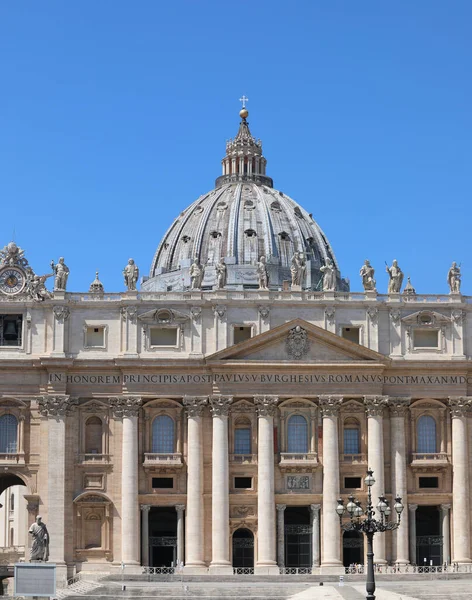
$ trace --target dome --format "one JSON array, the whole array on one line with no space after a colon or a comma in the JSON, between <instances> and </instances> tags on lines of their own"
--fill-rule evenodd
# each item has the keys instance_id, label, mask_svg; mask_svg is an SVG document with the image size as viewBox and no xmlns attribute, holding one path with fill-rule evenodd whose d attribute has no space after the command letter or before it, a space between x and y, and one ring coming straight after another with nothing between
<instances>
[{"instance_id":1,"label":"dome","mask_svg":"<svg viewBox=\"0 0 472 600\"><path fill-rule=\"evenodd\" d=\"M286 194L273 188L273 180L266 175L266 160L262 155L262 143L251 135L247 119L243 115L237 137L227 142L226 155L222 161L223 174L215 181L216 188L196 200L176 218L160 243L153 260L149 277L141 286L146 291L184 290L190 287L190 268L195 259L203 271L202 289L212 289L216 284L216 265L223 260L226 265L225 287L229 289L259 288L256 265L261 256L265 256L269 277L269 288L280 289L284 281L291 280L290 268L293 255L303 253L307 267L303 288L321 290L321 268L329 258L337 268L337 289L349 290L348 282L341 279L337 262L326 236L310 214Z\"/></svg>"}]
</instances>

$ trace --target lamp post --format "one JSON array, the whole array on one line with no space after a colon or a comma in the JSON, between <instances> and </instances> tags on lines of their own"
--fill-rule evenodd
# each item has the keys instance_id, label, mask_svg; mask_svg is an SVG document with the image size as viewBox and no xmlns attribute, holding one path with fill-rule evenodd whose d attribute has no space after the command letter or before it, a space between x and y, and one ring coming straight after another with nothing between
<instances>
[{"instance_id":1,"label":"lamp post","mask_svg":"<svg viewBox=\"0 0 472 600\"><path fill-rule=\"evenodd\" d=\"M374 534L378 532L384 532L388 530L395 530L400 526L401 514L404 508L400 497L398 495L395 499L394 509L397 516L396 521L389 521L388 519L391 513L391 509L385 496L380 496L376 508L380 514L380 519L374 519L375 511L372 502L372 487L375 482L372 469L368 469L367 474L364 481L368 491L367 504L365 512L361 505L361 502L350 495L346 506L344 506L342 498L338 500L336 511L339 516L341 529L344 531L355 531L365 533L367 540L367 563L366 600L375 600L375 586L373 542ZM350 523L343 524L342 519L347 510L350 518Z\"/></svg>"}]
</instances>

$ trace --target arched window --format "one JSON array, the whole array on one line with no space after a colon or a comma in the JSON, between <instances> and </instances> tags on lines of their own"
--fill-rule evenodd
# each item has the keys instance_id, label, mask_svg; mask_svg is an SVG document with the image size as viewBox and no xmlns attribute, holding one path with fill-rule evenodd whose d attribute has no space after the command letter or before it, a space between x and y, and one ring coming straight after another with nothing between
<instances>
[{"instance_id":1,"label":"arched window","mask_svg":"<svg viewBox=\"0 0 472 600\"><path fill-rule=\"evenodd\" d=\"M251 427L249 423L242 423L237 425L234 431L234 454L243 455L247 455L251 454Z\"/></svg>"},{"instance_id":2,"label":"arched window","mask_svg":"<svg viewBox=\"0 0 472 600\"><path fill-rule=\"evenodd\" d=\"M96 416L93 416L86 420L85 429L85 453L90 454L102 454L102 422L100 418Z\"/></svg>"},{"instance_id":3,"label":"arched window","mask_svg":"<svg viewBox=\"0 0 472 600\"><path fill-rule=\"evenodd\" d=\"M417 426L417 453L437 453L436 438L436 421L432 416L424 415L418 419Z\"/></svg>"},{"instance_id":4,"label":"arched window","mask_svg":"<svg viewBox=\"0 0 472 600\"><path fill-rule=\"evenodd\" d=\"M154 419L152 427L152 453L161 453L168 454L174 452L174 422L171 417L164 415L160 415Z\"/></svg>"},{"instance_id":5,"label":"arched window","mask_svg":"<svg viewBox=\"0 0 472 600\"><path fill-rule=\"evenodd\" d=\"M308 427L307 420L301 415L293 415L288 419L287 441L288 439L287 450L290 453L308 453Z\"/></svg>"},{"instance_id":6,"label":"arched window","mask_svg":"<svg viewBox=\"0 0 472 600\"><path fill-rule=\"evenodd\" d=\"M15 416L10 414L7 414L0 417L0 453L7 454L15 454L17 451L17 442L18 422Z\"/></svg>"},{"instance_id":7,"label":"arched window","mask_svg":"<svg viewBox=\"0 0 472 600\"><path fill-rule=\"evenodd\" d=\"M343 442L344 454L360 454L360 427L358 421L355 419L349 418L344 421Z\"/></svg>"}]
</instances>

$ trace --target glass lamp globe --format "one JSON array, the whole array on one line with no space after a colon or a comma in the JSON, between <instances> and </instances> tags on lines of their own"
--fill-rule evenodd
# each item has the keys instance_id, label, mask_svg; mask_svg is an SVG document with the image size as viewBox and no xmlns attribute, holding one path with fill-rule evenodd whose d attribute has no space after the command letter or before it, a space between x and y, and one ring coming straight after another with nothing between
<instances>
[{"instance_id":1,"label":"glass lamp globe","mask_svg":"<svg viewBox=\"0 0 472 600\"><path fill-rule=\"evenodd\" d=\"M375 483L375 479L373 476L373 472L372 470L368 470L367 475L365 478L364 483L365 483L367 487L372 487Z\"/></svg>"}]
</instances>

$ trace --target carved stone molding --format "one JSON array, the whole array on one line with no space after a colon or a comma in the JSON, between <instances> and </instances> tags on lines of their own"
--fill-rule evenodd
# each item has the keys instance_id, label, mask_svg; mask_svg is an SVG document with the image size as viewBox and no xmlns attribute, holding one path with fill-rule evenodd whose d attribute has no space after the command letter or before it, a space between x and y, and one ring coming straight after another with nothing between
<instances>
[{"instance_id":1,"label":"carved stone molding","mask_svg":"<svg viewBox=\"0 0 472 600\"><path fill-rule=\"evenodd\" d=\"M137 308L134 306L129 306L125 307L121 307L121 315L123 320L125 321L127 320L134 321L136 320L137 312Z\"/></svg>"},{"instance_id":2,"label":"carved stone molding","mask_svg":"<svg viewBox=\"0 0 472 600\"><path fill-rule=\"evenodd\" d=\"M253 506L241 505L239 506L233 506L231 510L231 516L234 517L241 517L254 516L255 514L255 509Z\"/></svg>"},{"instance_id":3,"label":"carved stone molding","mask_svg":"<svg viewBox=\"0 0 472 600\"><path fill-rule=\"evenodd\" d=\"M451 510L452 504L441 504L440 507L443 512L447 512Z\"/></svg>"},{"instance_id":4,"label":"carved stone molding","mask_svg":"<svg viewBox=\"0 0 472 600\"><path fill-rule=\"evenodd\" d=\"M323 417L337 417L343 401L343 396L339 395L324 395L319 397L319 402L321 411Z\"/></svg>"},{"instance_id":5,"label":"carved stone molding","mask_svg":"<svg viewBox=\"0 0 472 600\"><path fill-rule=\"evenodd\" d=\"M261 305L258 307L258 311L262 319L266 322L269 317L270 313L270 307L266 305Z\"/></svg>"},{"instance_id":6,"label":"carved stone molding","mask_svg":"<svg viewBox=\"0 0 472 600\"><path fill-rule=\"evenodd\" d=\"M213 417L228 416L230 408L230 406L233 401L233 396L211 396L209 400L211 407L211 413Z\"/></svg>"},{"instance_id":7,"label":"carved stone molding","mask_svg":"<svg viewBox=\"0 0 472 600\"><path fill-rule=\"evenodd\" d=\"M177 513L181 513L181 514L185 511L186 507L186 505L184 504L178 504L174 506Z\"/></svg>"},{"instance_id":8,"label":"carved stone molding","mask_svg":"<svg viewBox=\"0 0 472 600\"><path fill-rule=\"evenodd\" d=\"M390 409L391 416L396 417L403 417L407 412L411 401L411 397L389 397L388 401L388 405Z\"/></svg>"},{"instance_id":9,"label":"carved stone molding","mask_svg":"<svg viewBox=\"0 0 472 600\"><path fill-rule=\"evenodd\" d=\"M145 505L140 505L141 512L148 514L150 510L151 506L152 505L143 504Z\"/></svg>"},{"instance_id":10,"label":"carved stone molding","mask_svg":"<svg viewBox=\"0 0 472 600\"><path fill-rule=\"evenodd\" d=\"M415 512L417 510L418 506L418 504L408 504L408 510L411 511Z\"/></svg>"},{"instance_id":11,"label":"carved stone molding","mask_svg":"<svg viewBox=\"0 0 472 600\"><path fill-rule=\"evenodd\" d=\"M214 313L219 319L221 321L225 318L226 312L226 306L222 305L214 305L212 308Z\"/></svg>"},{"instance_id":12,"label":"carved stone molding","mask_svg":"<svg viewBox=\"0 0 472 600\"><path fill-rule=\"evenodd\" d=\"M367 313L373 325L377 325L379 311L378 307L373 307L373 306L367 308Z\"/></svg>"},{"instance_id":13,"label":"carved stone molding","mask_svg":"<svg viewBox=\"0 0 472 600\"><path fill-rule=\"evenodd\" d=\"M190 308L191 317L194 322L199 322L201 318L202 310L202 308L198 306L194 306Z\"/></svg>"},{"instance_id":14,"label":"carved stone molding","mask_svg":"<svg viewBox=\"0 0 472 600\"><path fill-rule=\"evenodd\" d=\"M398 325L399 321L400 323L401 315L401 311L397 309L391 309L389 314L390 316L390 318L394 325Z\"/></svg>"},{"instance_id":15,"label":"carved stone molding","mask_svg":"<svg viewBox=\"0 0 472 600\"><path fill-rule=\"evenodd\" d=\"M468 412L470 412L472 401L472 397L462 396L450 396L449 399L449 404L452 418L460 418L466 416Z\"/></svg>"},{"instance_id":16,"label":"carved stone molding","mask_svg":"<svg viewBox=\"0 0 472 600\"><path fill-rule=\"evenodd\" d=\"M278 396L268 395L258 395L254 396L254 400L256 407L257 412L259 417L272 417L275 415L278 401L279 400Z\"/></svg>"},{"instance_id":17,"label":"carved stone molding","mask_svg":"<svg viewBox=\"0 0 472 600\"><path fill-rule=\"evenodd\" d=\"M126 417L137 417L140 409L142 405L142 398L134 396L132 397L127 397L124 396L120 397L110 397L109 400L110 407L112 411L113 417L116 419L122 419Z\"/></svg>"},{"instance_id":18,"label":"carved stone molding","mask_svg":"<svg viewBox=\"0 0 472 600\"><path fill-rule=\"evenodd\" d=\"M374 396L365 396L364 401L367 417L383 416L384 409L388 403L388 396Z\"/></svg>"},{"instance_id":19,"label":"carved stone molding","mask_svg":"<svg viewBox=\"0 0 472 600\"><path fill-rule=\"evenodd\" d=\"M64 306L54 306L53 308L53 312L57 321L62 322L66 321L70 315L70 311L68 307Z\"/></svg>"},{"instance_id":20,"label":"carved stone molding","mask_svg":"<svg viewBox=\"0 0 472 600\"><path fill-rule=\"evenodd\" d=\"M188 418L201 417L205 406L208 402L208 396L184 396L183 403L187 411Z\"/></svg>"},{"instance_id":21,"label":"carved stone molding","mask_svg":"<svg viewBox=\"0 0 472 600\"><path fill-rule=\"evenodd\" d=\"M315 519L319 517L321 506L320 504L310 504L310 508L312 515Z\"/></svg>"},{"instance_id":22,"label":"carved stone molding","mask_svg":"<svg viewBox=\"0 0 472 600\"><path fill-rule=\"evenodd\" d=\"M325 315L328 322L331 326L334 322L336 309L334 306L327 306L325 309Z\"/></svg>"},{"instance_id":23,"label":"carved stone molding","mask_svg":"<svg viewBox=\"0 0 472 600\"><path fill-rule=\"evenodd\" d=\"M69 415L78 403L78 399L65 395L60 395L54 396L43 396L38 398L38 408L41 415L45 417L53 417L51 418L63 417Z\"/></svg>"},{"instance_id":24,"label":"carved stone molding","mask_svg":"<svg viewBox=\"0 0 472 600\"><path fill-rule=\"evenodd\" d=\"M287 507L287 505L285 504L276 504L276 507L277 511L282 511L283 513Z\"/></svg>"},{"instance_id":25,"label":"carved stone molding","mask_svg":"<svg viewBox=\"0 0 472 600\"><path fill-rule=\"evenodd\" d=\"M464 314L462 310L460 309L454 309L451 311L451 315L452 321L458 325L462 324L462 322Z\"/></svg>"},{"instance_id":26,"label":"carved stone molding","mask_svg":"<svg viewBox=\"0 0 472 600\"><path fill-rule=\"evenodd\" d=\"M307 331L303 328L297 325L297 326L291 329L288 334L286 340L286 350L289 357L296 360L299 360L308 354L309 350L309 340Z\"/></svg>"}]
</instances>

